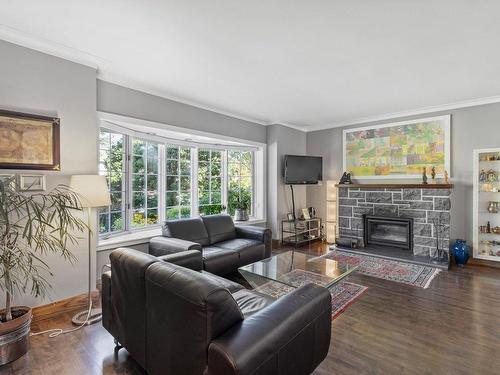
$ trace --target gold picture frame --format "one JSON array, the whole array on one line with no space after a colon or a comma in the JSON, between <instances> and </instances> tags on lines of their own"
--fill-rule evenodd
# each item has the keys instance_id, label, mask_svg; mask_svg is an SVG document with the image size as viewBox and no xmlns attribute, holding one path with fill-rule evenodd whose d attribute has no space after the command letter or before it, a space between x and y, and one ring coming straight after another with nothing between
<instances>
[{"instance_id":1,"label":"gold picture frame","mask_svg":"<svg viewBox=\"0 0 500 375\"><path fill-rule=\"evenodd\" d=\"M60 119L58 118L22 113L0 110L0 169L52 170L60 170Z\"/></svg>"}]
</instances>

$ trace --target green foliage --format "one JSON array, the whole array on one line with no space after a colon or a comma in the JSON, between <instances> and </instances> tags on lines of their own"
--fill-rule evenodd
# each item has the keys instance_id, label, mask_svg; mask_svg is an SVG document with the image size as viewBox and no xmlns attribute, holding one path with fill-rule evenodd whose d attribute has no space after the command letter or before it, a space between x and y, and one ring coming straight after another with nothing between
<instances>
[{"instance_id":1,"label":"green foliage","mask_svg":"<svg viewBox=\"0 0 500 375\"><path fill-rule=\"evenodd\" d=\"M11 319L10 308L11 297L16 293L24 293L28 291L35 297L44 296L50 286L46 276L51 274L49 267L42 258L50 254L58 255L72 263L75 259L68 249L68 243L76 244L79 238L75 233L80 232L87 228L86 224L76 216L74 212L82 210L78 195L66 186L60 185L48 193L32 194L24 194L20 193L14 179L1 179L0 184L0 289L7 294L6 302L7 320Z\"/></svg>"},{"instance_id":2,"label":"green foliage","mask_svg":"<svg viewBox=\"0 0 500 375\"><path fill-rule=\"evenodd\" d=\"M225 211L226 207L226 206L218 204L215 204L211 205L199 206L199 211L200 215L208 215L219 214Z\"/></svg>"}]
</instances>

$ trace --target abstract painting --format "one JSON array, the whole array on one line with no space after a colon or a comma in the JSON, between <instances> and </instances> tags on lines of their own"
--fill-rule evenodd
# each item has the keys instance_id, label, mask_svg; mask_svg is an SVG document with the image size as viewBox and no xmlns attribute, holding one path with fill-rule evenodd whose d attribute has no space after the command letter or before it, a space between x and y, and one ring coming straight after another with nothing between
<instances>
[{"instance_id":1,"label":"abstract painting","mask_svg":"<svg viewBox=\"0 0 500 375\"><path fill-rule=\"evenodd\" d=\"M343 170L352 173L353 177L359 179L421 178L424 166L430 174L430 168L435 167L437 177L444 177L444 171L450 171L450 115L419 119L381 125L344 130L343 155Z\"/></svg>"},{"instance_id":2,"label":"abstract painting","mask_svg":"<svg viewBox=\"0 0 500 375\"><path fill-rule=\"evenodd\" d=\"M22 169L60 170L59 129L59 118L55 118L7 111L0 111L0 168Z\"/></svg>"}]
</instances>

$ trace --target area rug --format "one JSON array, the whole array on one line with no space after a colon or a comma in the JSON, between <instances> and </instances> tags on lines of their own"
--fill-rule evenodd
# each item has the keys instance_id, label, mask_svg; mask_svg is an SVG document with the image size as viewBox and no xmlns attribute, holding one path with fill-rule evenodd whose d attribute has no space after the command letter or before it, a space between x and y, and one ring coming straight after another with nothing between
<instances>
[{"instance_id":1,"label":"area rug","mask_svg":"<svg viewBox=\"0 0 500 375\"><path fill-rule=\"evenodd\" d=\"M364 255L350 253L337 250L334 250L322 256L343 263L360 266L356 272L369 276L401 283L425 289L429 287L433 279L442 271L434 267L413 264L399 261Z\"/></svg>"},{"instance_id":2,"label":"area rug","mask_svg":"<svg viewBox=\"0 0 500 375\"><path fill-rule=\"evenodd\" d=\"M332 320L339 316L351 305L357 301L368 288L364 286L346 281L340 281L340 282L328 288L332 297ZM326 279L320 275L306 271L294 270L284 276L283 280L297 287L311 282L323 286L326 284L329 279ZM276 298L280 298L294 290L294 287L274 281L270 281L255 289L258 292L269 295Z\"/></svg>"}]
</instances>

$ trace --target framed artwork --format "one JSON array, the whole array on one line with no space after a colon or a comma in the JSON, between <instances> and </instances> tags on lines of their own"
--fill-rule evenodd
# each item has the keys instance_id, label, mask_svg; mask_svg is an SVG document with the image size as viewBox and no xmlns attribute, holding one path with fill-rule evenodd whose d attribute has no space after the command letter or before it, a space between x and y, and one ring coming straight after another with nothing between
<instances>
[{"instance_id":1,"label":"framed artwork","mask_svg":"<svg viewBox=\"0 0 500 375\"><path fill-rule=\"evenodd\" d=\"M0 174L0 181L2 181L5 183L8 181L10 181L11 186L15 189L16 188L16 184L15 175L13 174Z\"/></svg>"},{"instance_id":2,"label":"framed artwork","mask_svg":"<svg viewBox=\"0 0 500 375\"><path fill-rule=\"evenodd\" d=\"M46 182L45 175L38 175L21 174L19 177L19 191L46 191Z\"/></svg>"},{"instance_id":3,"label":"framed artwork","mask_svg":"<svg viewBox=\"0 0 500 375\"><path fill-rule=\"evenodd\" d=\"M445 170L450 172L450 115L435 117L425 118L373 126L349 129L343 130L343 170L352 173L353 177L359 179L421 178L424 166L429 169L434 166L438 177L443 179Z\"/></svg>"},{"instance_id":4,"label":"framed artwork","mask_svg":"<svg viewBox=\"0 0 500 375\"><path fill-rule=\"evenodd\" d=\"M60 170L60 119L51 117L41 116L0 110L0 169L19 169L42 170Z\"/></svg>"}]
</instances>

